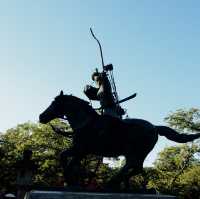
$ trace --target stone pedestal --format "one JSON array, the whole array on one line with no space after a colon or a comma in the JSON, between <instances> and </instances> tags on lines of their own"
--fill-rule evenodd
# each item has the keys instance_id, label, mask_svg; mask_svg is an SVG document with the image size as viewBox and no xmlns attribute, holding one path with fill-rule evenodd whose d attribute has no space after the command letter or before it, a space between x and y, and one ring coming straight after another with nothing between
<instances>
[{"instance_id":1,"label":"stone pedestal","mask_svg":"<svg viewBox=\"0 0 200 199\"><path fill-rule=\"evenodd\" d=\"M175 196L163 195L145 194L140 194L122 193L104 193L86 192L79 192L61 191L31 191L26 195L25 199L173 199L177 198Z\"/></svg>"}]
</instances>

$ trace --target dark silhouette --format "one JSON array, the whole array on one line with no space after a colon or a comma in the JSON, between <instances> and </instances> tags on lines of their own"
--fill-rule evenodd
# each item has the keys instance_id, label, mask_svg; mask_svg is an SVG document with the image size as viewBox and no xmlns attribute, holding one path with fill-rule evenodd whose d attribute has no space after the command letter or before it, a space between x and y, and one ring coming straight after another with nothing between
<instances>
[{"instance_id":1,"label":"dark silhouette","mask_svg":"<svg viewBox=\"0 0 200 199\"><path fill-rule=\"evenodd\" d=\"M74 132L73 141L73 146L61 153L61 163L64 169L64 174L66 182L70 185L77 185L78 180L81 175L82 171L80 168L80 161L88 154L92 154L107 157L116 157L120 155L124 155L126 159L126 163L119 173L112 177L110 181L108 182L107 187L118 190L121 182L124 182L126 188L129 188L129 178L132 176L142 172L144 160L150 151L152 150L158 139L158 135L164 136L173 141L183 143L191 141L200 137L200 133L188 135L189 134L180 134L168 127L164 126L156 126L147 121L140 119L126 119L124 120L106 115L99 115L89 104L89 103L81 99L71 95L63 95L62 90L60 95L56 97L49 107L40 115L40 123L47 123L53 119L66 117ZM68 157L72 157L71 162L66 161ZM111 124L108 129L107 123Z\"/></svg>"},{"instance_id":2,"label":"dark silhouette","mask_svg":"<svg viewBox=\"0 0 200 199\"><path fill-rule=\"evenodd\" d=\"M32 151L28 149L25 149L23 153L23 157L21 160L17 161L15 166L17 169L17 178L16 182L18 190L17 191L17 199L23 199L25 195L26 192L29 191L30 188L33 183L33 177L37 168L36 164L35 163L32 159Z\"/></svg>"}]
</instances>

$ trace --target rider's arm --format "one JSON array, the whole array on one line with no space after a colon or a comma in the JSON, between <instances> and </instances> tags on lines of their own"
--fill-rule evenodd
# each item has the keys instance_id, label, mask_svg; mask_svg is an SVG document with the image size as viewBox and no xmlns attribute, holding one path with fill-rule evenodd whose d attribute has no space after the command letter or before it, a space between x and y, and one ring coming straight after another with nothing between
<instances>
[{"instance_id":1,"label":"rider's arm","mask_svg":"<svg viewBox=\"0 0 200 199\"><path fill-rule=\"evenodd\" d=\"M91 100L99 100L97 96L98 88L93 87L93 86L88 85L84 88L84 92L87 97Z\"/></svg>"}]
</instances>

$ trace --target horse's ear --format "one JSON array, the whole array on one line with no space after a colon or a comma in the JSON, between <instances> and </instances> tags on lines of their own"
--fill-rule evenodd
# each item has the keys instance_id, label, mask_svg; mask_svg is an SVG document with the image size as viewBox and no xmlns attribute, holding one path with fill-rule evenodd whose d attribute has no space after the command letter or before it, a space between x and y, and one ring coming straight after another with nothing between
<instances>
[{"instance_id":1,"label":"horse's ear","mask_svg":"<svg viewBox=\"0 0 200 199\"><path fill-rule=\"evenodd\" d=\"M60 95L61 96L63 96L64 95L63 90L61 90Z\"/></svg>"}]
</instances>

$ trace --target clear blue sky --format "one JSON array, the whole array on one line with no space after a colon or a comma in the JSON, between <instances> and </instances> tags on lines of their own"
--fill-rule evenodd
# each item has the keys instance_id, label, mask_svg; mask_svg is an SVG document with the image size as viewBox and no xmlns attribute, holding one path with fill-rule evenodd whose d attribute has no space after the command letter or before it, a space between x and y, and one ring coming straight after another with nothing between
<instances>
[{"instance_id":1,"label":"clear blue sky","mask_svg":"<svg viewBox=\"0 0 200 199\"><path fill-rule=\"evenodd\" d=\"M137 97L123 105L128 111L130 117L143 118L155 124L165 124L163 120L170 112L182 108L199 107L200 103L199 85L200 63L199 53L200 49L200 11L200 2L196 0L186 1L182 0L178 1L171 0L165 1L155 0L151 1L147 0L124 0L103 0L69 1L37 0L33 1L21 0L0 1L0 83L1 87L0 110L0 132L27 121L37 121L40 113L46 108L62 88L67 93L71 93L82 98L86 99L82 92L84 85L92 82L90 76L95 67L100 67L101 63L98 46L90 34L89 30L91 26L103 45L105 63L113 63L116 84L121 99L135 92L139 93ZM155 159L157 152L166 146L174 144L161 137L156 147L147 159L145 164L149 165Z\"/></svg>"}]
</instances>

